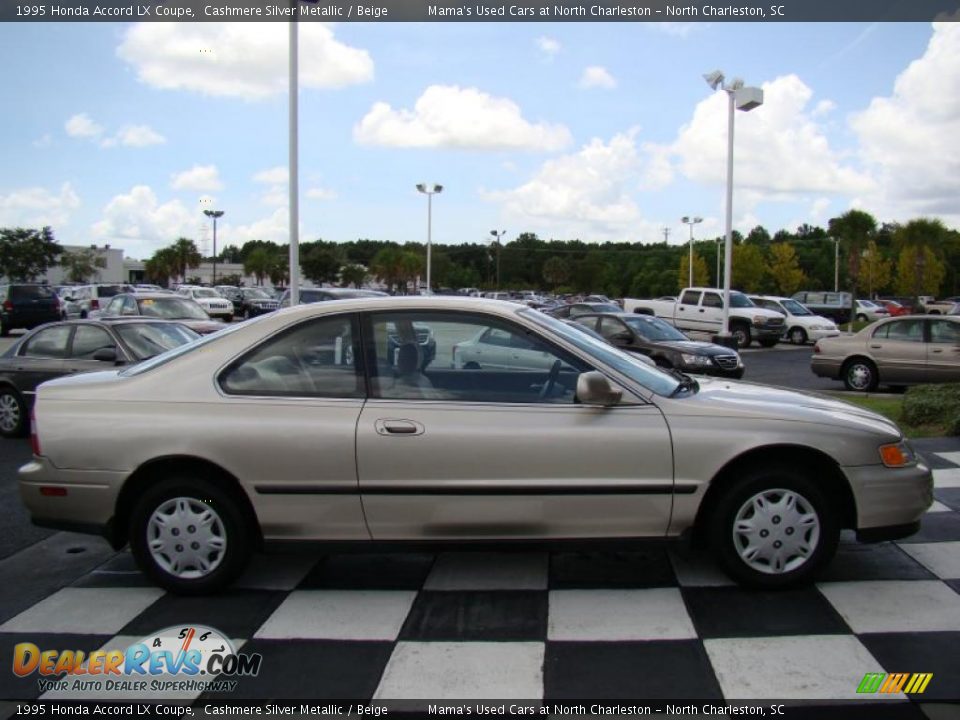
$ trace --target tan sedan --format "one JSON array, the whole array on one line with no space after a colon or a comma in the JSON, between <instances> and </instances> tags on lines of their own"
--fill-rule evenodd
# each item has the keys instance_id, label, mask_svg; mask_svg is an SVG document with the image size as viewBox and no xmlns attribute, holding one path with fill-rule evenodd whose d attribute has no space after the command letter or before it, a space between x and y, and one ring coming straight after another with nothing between
<instances>
[{"instance_id":1,"label":"tan sedan","mask_svg":"<svg viewBox=\"0 0 960 720\"><path fill-rule=\"evenodd\" d=\"M34 459L20 470L20 492L36 524L102 533L118 548L128 541L141 568L160 585L181 594L214 591L236 578L256 548L288 542L388 542L537 541L695 536L706 541L730 576L750 586L781 587L811 581L834 554L841 528L854 528L863 541L902 537L915 531L932 498L932 475L889 420L840 402L764 386L664 372L533 309L497 301L448 297L384 298L329 301L267 314L130 368L62 379L39 386L35 411ZM551 360L537 367L469 367L457 358L457 348L491 328ZM417 332L427 326L436 342L436 354L424 364Z\"/></svg>"},{"instance_id":2,"label":"tan sedan","mask_svg":"<svg viewBox=\"0 0 960 720\"><path fill-rule=\"evenodd\" d=\"M940 316L900 316L878 321L852 336L840 336L821 340L816 343L811 363L812 372L819 376L843 381L847 389L855 391L872 391L882 384L898 386L917 384L960 381L960 317Z\"/></svg>"}]
</instances>

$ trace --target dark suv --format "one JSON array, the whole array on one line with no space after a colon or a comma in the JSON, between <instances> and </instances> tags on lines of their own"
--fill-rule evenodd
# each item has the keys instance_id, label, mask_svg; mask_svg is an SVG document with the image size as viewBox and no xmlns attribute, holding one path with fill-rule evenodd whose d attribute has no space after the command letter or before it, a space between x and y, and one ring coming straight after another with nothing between
<instances>
[{"instance_id":1,"label":"dark suv","mask_svg":"<svg viewBox=\"0 0 960 720\"><path fill-rule=\"evenodd\" d=\"M6 337L12 329L31 329L42 324L61 319L59 298L51 287L45 285L12 283L7 285L0 285L0 336Z\"/></svg>"}]
</instances>

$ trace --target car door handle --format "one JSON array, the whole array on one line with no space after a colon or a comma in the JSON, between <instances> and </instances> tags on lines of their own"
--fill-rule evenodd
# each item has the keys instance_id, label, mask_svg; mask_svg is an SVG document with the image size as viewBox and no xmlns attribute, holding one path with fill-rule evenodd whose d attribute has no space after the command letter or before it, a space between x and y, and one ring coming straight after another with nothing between
<instances>
[{"instance_id":1,"label":"car door handle","mask_svg":"<svg viewBox=\"0 0 960 720\"><path fill-rule=\"evenodd\" d=\"M411 420L401 419L378 419L375 423L375 428L378 434L385 435L418 435L424 432L423 426L419 423Z\"/></svg>"},{"instance_id":2,"label":"car door handle","mask_svg":"<svg viewBox=\"0 0 960 720\"><path fill-rule=\"evenodd\" d=\"M882 345L870 345L871 349L882 349Z\"/></svg>"},{"instance_id":3,"label":"car door handle","mask_svg":"<svg viewBox=\"0 0 960 720\"><path fill-rule=\"evenodd\" d=\"M706 311L702 308L700 309L699 310L700 313L702 313Z\"/></svg>"}]
</instances>

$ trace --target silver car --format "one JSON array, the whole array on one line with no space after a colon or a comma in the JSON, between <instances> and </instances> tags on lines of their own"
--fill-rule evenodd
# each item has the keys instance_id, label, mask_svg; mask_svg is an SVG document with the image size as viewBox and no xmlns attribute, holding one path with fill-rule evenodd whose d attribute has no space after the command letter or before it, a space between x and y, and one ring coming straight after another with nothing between
<instances>
[{"instance_id":1,"label":"silver car","mask_svg":"<svg viewBox=\"0 0 960 720\"><path fill-rule=\"evenodd\" d=\"M890 420L838 401L746 383L665 373L536 310L498 301L444 296L338 300L300 306L261 316L129 368L54 380L39 386L35 408L34 459L20 470L20 493L36 524L102 533L117 548L129 542L140 567L159 585L178 593L208 593L233 581L258 547L287 541L420 542L567 540L692 536L706 542L729 575L748 586L778 588L811 581L833 556L842 527L855 529L862 540L900 538L915 532L932 499L932 475ZM538 367L469 367L454 361L454 348L493 327L553 359ZM436 340L436 355L425 365L417 332L426 325Z\"/></svg>"}]
</instances>

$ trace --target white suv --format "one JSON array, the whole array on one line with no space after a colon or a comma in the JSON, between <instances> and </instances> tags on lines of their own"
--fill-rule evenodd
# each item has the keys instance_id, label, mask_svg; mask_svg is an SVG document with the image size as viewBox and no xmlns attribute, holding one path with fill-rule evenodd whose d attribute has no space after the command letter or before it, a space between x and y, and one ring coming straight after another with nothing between
<instances>
[{"instance_id":1,"label":"white suv","mask_svg":"<svg viewBox=\"0 0 960 720\"><path fill-rule=\"evenodd\" d=\"M748 295L749 299L757 306L778 312L786 317L784 337L794 344L801 345L811 341L815 342L822 338L839 335L839 331L835 323L830 319L816 315L799 302L791 298L775 296Z\"/></svg>"},{"instance_id":2,"label":"white suv","mask_svg":"<svg viewBox=\"0 0 960 720\"><path fill-rule=\"evenodd\" d=\"M234 317L234 306L231 300L227 299L214 289L201 287L187 286L179 286L177 293L194 300L213 318L219 318L229 323Z\"/></svg>"}]
</instances>

